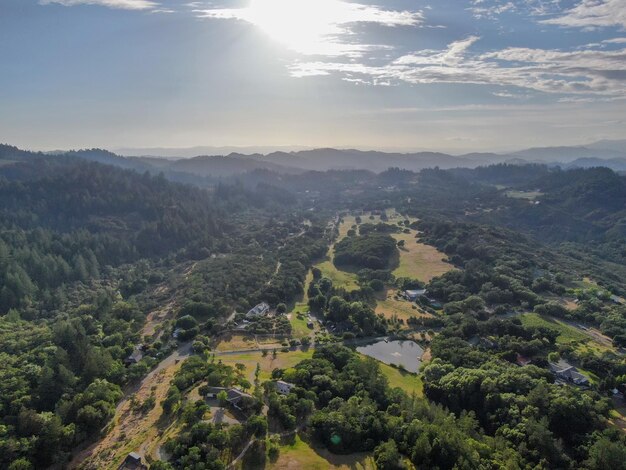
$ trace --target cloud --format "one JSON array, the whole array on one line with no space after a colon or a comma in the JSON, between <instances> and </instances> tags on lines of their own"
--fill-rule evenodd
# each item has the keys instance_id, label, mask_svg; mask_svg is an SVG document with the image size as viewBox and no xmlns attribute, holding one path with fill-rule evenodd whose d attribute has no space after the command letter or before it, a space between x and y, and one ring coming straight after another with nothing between
<instances>
[{"instance_id":1,"label":"cloud","mask_svg":"<svg viewBox=\"0 0 626 470\"><path fill-rule=\"evenodd\" d=\"M578 5L559 16L541 21L541 23L568 27L591 29L609 27L617 27L626 28L626 0L583 0Z\"/></svg>"},{"instance_id":2,"label":"cloud","mask_svg":"<svg viewBox=\"0 0 626 470\"><path fill-rule=\"evenodd\" d=\"M496 2L492 4L488 4L485 0L473 0L472 5L469 9L475 18L479 19L484 18L494 19L498 16L506 12L516 11L517 7L513 2L509 1L505 3Z\"/></svg>"},{"instance_id":3,"label":"cloud","mask_svg":"<svg viewBox=\"0 0 626 470\"><path fill-rule=\"evenodd\" d=\"M88 5L97 5L115 9L138 10L146 10L156 8L158 3L148 0L40 0L40 4L44 5L53 4L59 4L65 6Z\"/></svg>"},{"instance_id":4,"label":"cloud","mask_svg":"<svg viewBox=\"0 0 626 470\"><path fill-rule=\"evenodd\" d=\"M387 27L416 26L422 24L423 16L422 11L401 11L384 9L376 6L348 2L341 0L252 0L249 6L240 8L225 8L195 9L195 13L201 18L242 21L256 26L270 37L290 49L304 55L361 57L365 52L376 50L389 50L390 46L362 43L360 34L353 28L358 24L368 23Z\"/></svg>"},{"instance_id":5,"label":"cloud","mask_svg":"<svg viewBox=\"0 0 626 470\"><path fill-rule=\"evenodd\" d=\"M384 65L375 66L355 63L321 62L299 62L291 66L291 74L295 77L336 74L352 79L368 79L370 84L386 82L417 84L446 83L453 84L471 84L519 88L543 93L581 96L596 99L610 100L626 97L626 48L611 51L594 49L566 51L512 47L480 54L470 54L471 47L480 38L472 36L465 39L453 42L444 50L424 50L400 57Z\"/></svg>"}]
</instances>

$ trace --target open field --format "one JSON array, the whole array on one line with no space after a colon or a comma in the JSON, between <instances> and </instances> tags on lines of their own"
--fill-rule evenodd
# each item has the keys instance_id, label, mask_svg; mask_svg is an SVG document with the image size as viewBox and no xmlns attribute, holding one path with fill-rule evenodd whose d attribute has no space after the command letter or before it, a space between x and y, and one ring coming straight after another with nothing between
<instances>
[{"instance_id":1,"label":"open field","mask_svg":"<svg viewBox=\"0 0 626 470\"><path fill-rule=\"evenodd\" d=\"M395 317L406 322L410 317L431 317L432 315L421 310L419 306L413 303L403 299L395 300L396 290L392 289L386 289L384 294L377 301L375 310L377 314L383 314L388 319Z\"/></svg>"},{"instance_id":2,"label":"open field","mask_svg":"<svg viewBox=\"0 0 626 470\"><path fill-rule=\"evenodd\" d=\"M242 350L249 349L257 347L257 343L253 335L237 334L228 334L220 337L218 342L214 350L223 351Z\"/></svg>"},{"instance_id":3,"label":"open field","mask_svg":"<svg viewBox=\"0 0 626 470\"><path fill-rule=\"evenodd\" d=\"M309 444L305 442L297 435L291 443L283 444L280 448L280 453L278 459L273 463L269 463L266 468L273 470L323 470L330 469L353 470L374 470L375 466L372 458L367 453L360 453L348 455L338 455L332 454L325 449L312 448Z\"/></svg>"},{"instance_id":4,"label":"open field","mask_svg":"<svg viewBox=\"0 0 626 470\"><path fill-rule=\"evenodd\" d=\"M304 337L311 336L315 331L319 329L317 322L313 322L314 325L312 329L307 326L308 320L308 314L309 308L305 305L300 307L289 315L290 322L292 326L292 337L299 339Z\"/></svg>"},{"instance_id":5,"label":"open field","mask_svg":"<svg viewBox=\"0 0 626 470\"><path fill-rule=\"evenodd\" d=\"M404 240L405 247L399 247L400 253L399 265L393 272L394 276L399 277L410 277L424 282L428 282L435 277L439 276L453 269L452 265L444 261L446 255L440 252L434 247L418 242L415 237L417 231L411 230L411 233L406 233L392 234L397 241Z\"/></svg>"},{"instance_id":6,"label":"open field","mask_svg":"<svg viewBox=\"0 0 626 470\"><path fill-rule=\"evenodd\" d=\"M593 330L586 332L573 326L568 324L564 321L552 318L547 318L534 313L527 313L520 316L522 323L527 326L542 326L551 328L560 331L556 341L560 344L568 344L574 346L581 352L586 351L594 352L599 354L605 351L613 350L613 347L608 345L605 341L600 341L593 337Z\"/></svg>"},{"instance_id":7,"label":"open field","mask_svg":"<svg viewBox=\"0 0 626 470\"><path fill-rule=\"evenodd\" d=\"M412 395L414 393L419 397L423 397L423 384L421 379L418 375L397 369L381 362L379 362L382 373L386 376L389 381L389 385L393 388L398 387L405 391L408 395Z\"/></svg>"},{"instance_id":8,"label":"open field","mask_svg":"<svg viewBox=\"0 0 626 470\"><path fill-rule=\"evenodd\" d=\"M273 353L269 350L264 358L262 352L257 352L237 354L232 354L221 356L217 356L215 360L221 360L223 363L234 367L236 363L244 364L246 368L245 371L246 376L251 383L254 379L254 374L257 363L261 366L260 381L270 380L272 370L276 368L287 368L292 367L301 361L312 357L313 349L305 351L300 350L285 352L277 351L276 357L273 357Z\"/></svg>"},{"instance_id":9,"label":"open field","mask_svg":"<svg viewBox=\"0 0 626 470\"><path fill-rule=\"evenodd\" d=\"M335 287L341 287L349 291L358 289L357 278L356 274L350 272L339 270L334 264L330 258L316 265L322 273L322 276L331 279Z\"/></svg>"},{"instance_id":10,"label":"open field","mask_svg":"<svg viewBox=\"0 0 626 470\"><path fill-rule=\"evenodd\" d=\"M525 191L509 190L505 192L506 196L510 198L519 199L534 200L537 198L542 196L544 194L540 191Z\"/></svg>"}]
</instances>

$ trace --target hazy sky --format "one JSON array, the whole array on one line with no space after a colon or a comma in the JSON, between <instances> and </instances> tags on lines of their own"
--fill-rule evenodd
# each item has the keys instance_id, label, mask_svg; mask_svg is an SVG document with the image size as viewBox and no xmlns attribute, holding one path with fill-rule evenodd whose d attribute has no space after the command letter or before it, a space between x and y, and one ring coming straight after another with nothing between
<instances>
[{"instance_id":1,"label":"hazy sky","mask_svg":"<svg viewBox=\"0 0 626 470\"><path fill-rule=\"evenodd\" d=\"M0 141L35 149L94 147L283 146L331 146L385 149L496 150L548 145L580 144L606 138L626 138L626 0L360 0L230 0L210 1L170 0L0 0Z\"/></svg>"}]
</instances>

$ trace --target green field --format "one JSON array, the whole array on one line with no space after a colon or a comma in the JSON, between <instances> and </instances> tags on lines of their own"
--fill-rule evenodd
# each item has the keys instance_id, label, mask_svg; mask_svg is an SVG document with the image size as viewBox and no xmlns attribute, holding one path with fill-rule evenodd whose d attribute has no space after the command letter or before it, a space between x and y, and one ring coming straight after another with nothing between
<instances>
[{"instance_id":1,"label":"green field","mask_svg":"<svg viewBox=\"0 0 626 470\"><path fill-rule=\"evenodd\" d=\"M403 389L407 394L411 395L415 392L416 396L423 397L423 384L421 379L418 375L403 371L385 364L384 363L380 363L381 372L386 376L389 381L389 385L393 388L397 387Z\"/></svg>"},{"instance_id":2,"label":"green field","mask_svg":"<svg viewBox=\"0 0 626 470\"><path fill-rule=\"evenodd\" d=\"M260 378L261 382L271 380L272 369L279 368L283 369L292 367L304 360L312 358L313 348L306 351L299 350L286 352L277 351L277 356L273 358L273 354L270 350L265 357L261 352L257 352L227 355L217 355L216 360L220 360L225 364L233 366L237 363L244 364L246 377L252 382L257 363L260 364L261 369Z\"/></svg>"},{"instance_id":3,"label":"green field","mask_svg":"<svg viewBox=\"0 0 626 470\"><path fill-rule=\"evenodd\" d=\"M322 272L322 276L331 279L335 287L343 288L349 291L355 290L359 288L356 274L340 270L335 266L331 260L327 260L315 265Z\"/></svg>"},{"instance_id":4,"label":"green field","mask_svg":"<svg viewBox=\"0 0 626 470\"><path fill-rule=\"evenodd\" d=\"M312 448L309 444L305 442L297 435L292 442L285 444L280 447L280 453L278 458L275 463L270 463L266 468L274 470L292 469L313 470L339 469L346 470L367 470L376 468L372 458L367 455L369 454L362 453L347 455L338 455L332 454L325 449Z\"/></svg>"},{"instance_id":5,"label":"green field","mask_svg":"<svg viewBox=\"0 0 626 470\"><path fill-rule=\"evenodd\" d=\"M560 333L556 340L557 344L571 345L580 352L593 352L597 354L613 349L594 340L591 336L568 324L557 319L543 317L535 313L527 313L519 316L524 326L539 326L548 327L556 330Z\"/></svg>"}]
</instances>

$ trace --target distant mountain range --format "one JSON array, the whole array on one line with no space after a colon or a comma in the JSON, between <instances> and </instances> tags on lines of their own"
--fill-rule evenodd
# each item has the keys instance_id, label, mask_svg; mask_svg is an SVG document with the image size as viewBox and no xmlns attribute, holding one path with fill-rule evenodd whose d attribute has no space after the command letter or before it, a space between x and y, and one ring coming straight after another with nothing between
<instances>
[{"instance_id":1,"label":"distant mountain range","mask_svg":"<svg viewBox=\"0 0 626 470\"><path fill-rule=\"evenodd\" d=\"M123 156L102 149L91 149L65 152L57 150L54 154L76 157L138 171L163 172L167 175L176 175L179 180L186 175L195 178L221 178L258 170L264 170L287 174L295 174L308 171L347 170L363 169L375 172L381 172L393 167L415 171L437 167L444 169L457 168L472 168L501 163L519 164L538 163L567 168L585 168L603 166L622 172L626 171L626 140L605 140L582 146L533 148L504 154L490 153L472 153L460 155L432 152L400 153L331 148L244 154L232 152L226 155L204 155L187 158L183 156L202 148L179 149L179 155ZM7 159L6 155L21 155L29 153L7 145L0 148L0 158Z\"/></svg>"}]
</instances>

